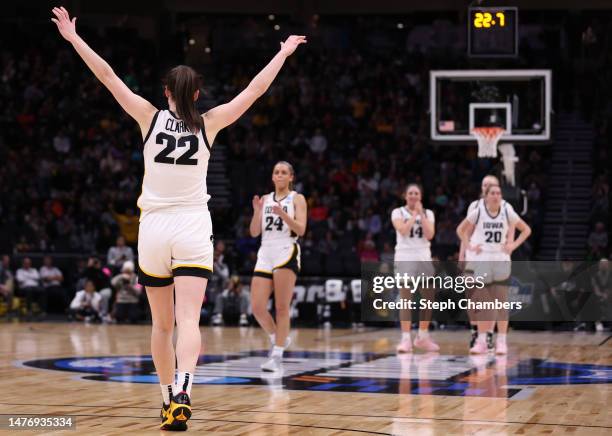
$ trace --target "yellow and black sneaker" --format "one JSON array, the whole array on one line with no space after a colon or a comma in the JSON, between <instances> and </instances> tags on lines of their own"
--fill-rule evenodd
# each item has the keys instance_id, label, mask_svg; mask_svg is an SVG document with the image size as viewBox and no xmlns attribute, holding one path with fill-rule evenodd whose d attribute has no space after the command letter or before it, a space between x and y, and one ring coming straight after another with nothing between
<instances>
[{"instance_id":1,"label":"yellow and black sneaker","mask_svg":"<svg viewBox=\"0 0 612 436\"><path fill-rule=\"evenodd\" d=\"M187 420L191 417L192 412L191 409L191 405L189 396L186 392L182 391L171 399L170 409L168 413L169 413L174 422L181 422L186 424Z\"/></svg>"},{"instance_id":2,"label":"yellow and black sneaker","mask_svg":"<svg viewBox=\"0 0 612 436\"><path fill-rule=\"evenodd\" d=\"M171 404L167 405L163 404L161 409L160 414L161 421L160 430L173 431L187 431L187 426L186 421L178 421L174 419L170 412L171 408Z\"/></svg>"}]
</instances>

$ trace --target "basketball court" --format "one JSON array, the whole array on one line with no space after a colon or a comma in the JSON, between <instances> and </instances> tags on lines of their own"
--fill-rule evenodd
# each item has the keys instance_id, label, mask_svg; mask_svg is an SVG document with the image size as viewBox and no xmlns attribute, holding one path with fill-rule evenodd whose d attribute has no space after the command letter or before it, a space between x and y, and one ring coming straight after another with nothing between
<instances>
[{"instance_id":1,"label":"basketball court","mask_svg":"<svg viewBox=\"0 0 612 436\"><path fill-rule=\"evenodd\" d=\"M285 376L280 379L261 375L258 366L267 354L267 340L258 328L202 328L205 352L197 366L193 396L198 405L190 422L190 431L223 434L449 434L609 434L612 423L609 407L612 396L612 340L605 334L545 332L514 332L508 357L468 356L464 353L468 336L466 331L441 331L434 334L441 347L440 353L396 356L394 348L400 333L395 329L299 329L293 333L294 345L285 358ZM3 325L0 335L1 389L12 393L2 401L3 415L66 415L74 417L77 434L156 434L159 417L157 382L149 353L149 326L76 325L35 323ZM44 434L75 434L73 430L48 432Z\"/></svg>"}]
</instances>

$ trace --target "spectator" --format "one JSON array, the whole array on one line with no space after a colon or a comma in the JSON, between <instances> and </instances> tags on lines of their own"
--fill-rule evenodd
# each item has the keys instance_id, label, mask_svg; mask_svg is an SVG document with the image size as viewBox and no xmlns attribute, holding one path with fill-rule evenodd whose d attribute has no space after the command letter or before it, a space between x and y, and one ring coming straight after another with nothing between
<instances>
[{"instance_id":1,"label":"spectator","mask_svg":"<svg viewBox=\"0 0 612 436\"><path fill-rule=\"evenodd\" d=\"M119 236L116 240L116 245L112 247L108 250L107 259L107 264L114 269L117 269L127 261L134 261L134 253L132 248L126 245L126 241L124 236Z\"/></svg>"},{"instance_id":2,"label":"spectator","mask_svg":"<svg viewBox=\"0 0 612 436\"><path fill-rule=\"evenodd\" d=\"M6 255L2 255L0 266L0 296L6 301L7 307L7 311L10 312L12 308L13 299L14 293L14 276L10 268L10 256L5 254Z\"/></svg>"},{"instance_id":3,"label":"spectator","mask_svg":"<svg viewBox=\"0 0 612 436\"><path fill-rule=\"evenodd\" d=\"M383 250L380 256L380 261L386 263L390 263L394 262L394 250L392 246L389 242L385 242L383 245Z\"/></svg>"},{"instance_id":4,"label":"spectator","mask_svg":"<svg viewBox=\"0 0 612 436\"><path fill-rule=\"evenodd\" d=\"M314 153L319 155L323 153L327 148L327 139L323 134L321 129L316 129L315 134L311 139L309 144L310 146L310 150Z\"/></svg>"},{"instance_id":5,"label":"spectator","mask_svg":"<svg viewBox=\"0 0 612 436\"><path fill-rule=\"evenodd\" d=\"M114 308L114 318L119 323L134 323L138 322L140 316L139 305L139 301L142 291L142 286L137 281L134 264L132 261L126 261L123 265L120 273L111 280L111 284L116 290L116 300Z\"/></svg>"},{"instance_id":6,"label":"spectator","mask_svg":"<svg viewBox=\"0 0 612 436\"><path fill-rule=\"evenodd\" d=\"M360 260L363 262L376 262L380 259L374 242L371 238L371 235L368 235L365 240L361 242L360 246L362 247L359 252Z\"/></svg>"},{"instance_id":7,"label":"spectator","mask_svg":"<svg viewBox=\"0 0 612 436\"><path fill-rule=\"evenodd\" d=\"M229 279L229 287L222 292L216 299L212 323L213 325L230 324L234 324L238 322L240 326L248 326L248 314L250 303L250 297L248 291L244 290L239 277L234 275Z\"/></svg>"},{"instance_id":8,"label":"spectator","mask_svg":"<svg viewBox=\"0 0 612 436\"><path fill-rule=\"evenodd\" d=\"M109 307L113 292L111 288L110 281L111 271L107 268L103 269L100 259L94 256L93 256L88 259L87 265L83 273L83 275L77 283L77 289L83 289L86 280L92 280L96 289L100 289L99 294L101 298L100 311L103 321L108 322L113 321L109 315Z\"/></svg>"},{"instance_id":9,"label":"spectator","mask_svg":"<svg viewBox=\"0 0 612 436\"><path fill-rule=\"evenodd\" d=\"M62 286L64 279L62 272L58 268L53 265L53 259L49 256L45 256L43 260L43 265L40 269L39 272L43 288L48 300L54 302L56 308L59 312L63 313L67 307L68 297L66 289Z\"/></svg>"},{"instance_id":10,"label":"spectator","mask_svg":"<svg viewBox=\"0 0 612 436\"><path fill-rule=\"evenodd\" d=\"M53 145L55 149L58 153L66 154L70 152L71 146L71 141L69 137L65 133L64 129L60 129L60 130L53 140Z\"/></svg>"},{"instance_id":11,"label":"spectator","mask_svg":"<svg viewBox=\"0 0 612 436\"><path fill-rule=\"evenodd\" d=\"M206 296L204 305L206 309L206 313L209 314L213 313L215 303L217 296L221 294L226 287L230 275L230 271L225 259L225 255L226 247L224 241L219 241L215 243L214 255L213 272L206 291Z\"/></svg>"},{"instance_id":12,"label":"spectator","mask_svg":"<svg viewBox=\"0 0 612 436\"><path fill-rule=\"evenodd\" d=\"M89 322L92 321L98 321L101 319L100 312L100 308L101 296L96 290L94 282L91 280L87 280L84 285L84 289L77 292L70 305L69 314L69 319Z\"/></svg>"},{"instance_id":13,"label":"spectator","mask_svg":"<svg viewBox=\"0 0 612 436\"><path fill-rule=\"evenodd\" d=\"M138 238L138 234L139 218L134 214L134 210L131 208L127 208L124 214L118 213L112 209L111 210L114 218L119 228L120 234L124 237L126 242L131 245L137 244Z\"/></svg>"},{"instance_id":14,"label":"spectator","mask_svg":"<svg viewBox=\"0 0 612 436\"><path fill-rule=\"evenodd\" d=\"M38 271L32 267L31 258L25 257L22 262L22 268L17 269L16 278L20 293L26 296L26 303L29 313L33 313L32 306L33 299L36 299L37 304L40 306L41 316L46 314L47 296L40 284L40 276Z\"/></svg>"},{"instance_id":15,"label":"spectator","mask_svg":"<svg viewBox=\"0 0 612 436\"><path fill-rule=\"evenodd\" d=\"M588 256L592 259L607 257L608 235L605 228L605 224L601 222L597 222L594 229L589 236L587 244L588 246Z\"/></svg>"},{"instance_id":16,"label":"spectator","mask_svg":"<svg viewBox=\"0 0 612 436\"><path fill-rule=\"evenodd\" d=\"M602 258L599 262L597 272L591 276L591 282L596 300L598 309L600 312L598 319L595 323L595 331L603 331L604 329L603 321L609 321L609 315L612 314L612 275L610 272L610 266L611 262L606 258Z\"/></svg>"}]
</instances>

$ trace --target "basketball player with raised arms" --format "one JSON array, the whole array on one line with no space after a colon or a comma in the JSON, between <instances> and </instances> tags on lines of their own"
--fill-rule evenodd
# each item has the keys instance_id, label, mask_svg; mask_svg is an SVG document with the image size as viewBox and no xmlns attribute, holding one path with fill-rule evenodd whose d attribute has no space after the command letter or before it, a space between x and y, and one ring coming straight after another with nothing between
<instances>
[{"instance_id":1,"label":"basketball player with raised arms","mask_svg":"<svg viewBox=\"0 0 612 436\"><path fill-rule=\"evenodd\" d=\"M145 171L141 195L138 202L141 211L138 243L139 265L139 282L145 286L152 315L151 351L163 398L161 429L167 430L185 430L191 414L191 388L201 347L199 320L206 287L212 272L213 260L212 226L207 204L206 174L213 142L219 131L236 121L269 87L288 57L306 40L304 36L291 36L280 44L280 50L239 95L229 102L215 107L202 115L197 111L195 102L199 96L200 78L192 68L182 65L174 68L166 75L164 91L170 110L159 110L146 100L134 93L116 74L106 61L93 51L76 32L76 18L70 19L67 9L60 7L52 10L60 34L70 43L92 72L112 94L119 104L139 125L142 133ZM173 346L173 332L175 321L177 326L176 351ZM175 360L178 365L178 377L174 386Z\"/></svg>"},{"instance_id":2,"label":"basketball player with raised arms","mask_svg":"<svg viewBox=\"0 0 612 436\"><path fill-rule=\"evenodd\" d=\"M461 222L457 229L457 233L471 259L466 269L472 270L475 276L482 277L486 286L475 293L485 297L480 300L489 301L506 301L508 281L511 274L511 254L531 235L531 229L502 197L501 188L497 185L489 185L485 191L485 196L475 209ZM486 333L493 330L497 318L498 333L495 350L497 354L507 354L507 343L506 339L508 328L507 311L494 311L490 314L483 313L477 321L478 335L476 342L470 349L470 353L479 354L487 353ZM518 238L514 239L513 234L517 229L520 233Z\"/></svg>"},{"instance_id":3,"label":"basketball player with raised arms","mask_svg":"<svg viewBox=\"0 0 612 436\"><path fill-rule=\"evenodd\" d=\"M472 211L477 209L479 205L483 200L487 188L491 185L495 185L500 186L499 179L493 175L487 175L482 179L481 186L481 190L480 199L472 201L468 207L466 215L469 215ZM464 244L460 243L459 262L463 262L472 260L471 258L474 253L468 251L466 259L466 250ZM473 347L476 341L478 334L477 326L475 321L470 321L471 336L470 341L469 348ZM494 350L493 335L493 331L491 331L486 333L486 339L488 350ZM472 310L467 310L468 318L472 314ZM471 290L466 295L471 296Z\"/></svg>"},{"instance_id":4,"label":"basketball player with raised arms","mask_svg":"<svg viewBox=\"0 0 612 436\"><path fill-rule=\"evenodd\" d=\"M416 276L423 274L432 277L434 273L430 245L435 233L435 217L433 211L423 208L422 201L422 188L414 183L407 186L404 193L405 205L393 210L391 216L392 223L396 231L396 242L394 260L396 274L406 274ZM432 309L421 309L419 319L419 329L413 345L411 338L411 315L410 310L405 310L400 313L400 322L402 334L402 338L396 349L397 353L410 353L413 347L429 352L439 351L439 347L430 337L428 331L432 314ZM421 297L433 301L435 298L434 289L420 288ZM413 293L406 289L401 289L400 294L402 298L410 299Z\"/></svg>"},{"instance_id":5,"label":"basketball player with raised arms","mask_svg":"<svg viewBox=\"0 0 612 436\"><path fill-rule=\"evenodd\" d=\"M258 252L251 285L251 301L253 313L260 325L269 336L272 348L268 360L261 365L262 371L273 372L281 371L284 351L290 344L290 307L296 281L300 268L300 248L297 242L298 237L303 236L306 230L307 216L307 204L303 195L292 190L295 173L292 165L285 161L280 161L274 167L272 177L274 191L261 197L253 196L253 215L250 225L250 232L253 237L261 236L261 246ZM275 310L275 320L266 308L272 292L274 292Z\"/></svg>"}]
</instances>

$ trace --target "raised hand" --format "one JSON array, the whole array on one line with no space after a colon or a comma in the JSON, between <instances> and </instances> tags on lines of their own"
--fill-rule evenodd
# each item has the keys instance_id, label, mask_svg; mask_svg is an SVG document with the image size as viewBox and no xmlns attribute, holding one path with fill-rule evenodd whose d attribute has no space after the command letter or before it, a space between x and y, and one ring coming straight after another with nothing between
<instances>
[{"instance_id":1,"label":"raised hand","mask_svg":"<svg viewBox=\"0 0 612 436\"><path fill-rule=\"evenodd\" d=\"M72 42L77 37L76 28L76 17L70 18L67 10L63 7L56 7L52 9L53 14L57 17L51 19L57 26L60 33L67 41Z\"/></svg>"},{"instance_id":2,"label":"raised hand","mask_svg":"<svg viewBox=\"0 0 612 436\"><path fill-rule=\"evenodd\" d=\"M272 208L273 215L274 213L282 218L284 214L285 213L283 209L279 204L275 204Z\"/></svg>"},{"instance_id":3,"label":"raised hand","mask_svg":"<svg viewBox=\"0 0 612 436\"><path fill-rule=\"evenodd\" d=\"M258 195L254 195L252 201L252 205L254 210L257 211L261 210L263 206L263 197L260 198Z\"/></svg>"},{"instance_id":4,"label":"raised hand","mask_svg":"<svg viewBox=\"0 0 612 436\"><path fill-rule=\"evenodd\" d=\"M282 53L287 57L291 55L296 50L297 46L301 44L306 43L306 36L291 35L286 41L280 43L281 46L280 51Z\"/></svg>"},{"instance_id":5,"label":"raised hand","mask_svg":"<svg viewBox=\"0 0 612 436\"><path fill-rule=\"evenodd\" d=\"M423 206L421 201L417 201L416 205L415 206L415 215L423 215Z\"/></svg>"}]
</instances>

